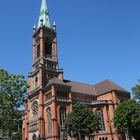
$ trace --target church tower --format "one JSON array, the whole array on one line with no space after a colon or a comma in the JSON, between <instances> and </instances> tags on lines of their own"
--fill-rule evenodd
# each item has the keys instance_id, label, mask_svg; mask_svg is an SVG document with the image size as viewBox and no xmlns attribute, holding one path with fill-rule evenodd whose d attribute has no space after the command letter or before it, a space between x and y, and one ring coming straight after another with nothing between
<instances>
[{"instance_id":1,"label":"church tower","mask_svg":"<svg viewBox=\"0 0 140 140\"><path fill-rule=\"evenodd\" d=\"M38 84L38 86L42 86L42 87L47 84L48 80L53 78L54 77L58 77L61 79L62 79L63 71L59 69L58 62L57 46L56 31L56 26L54 22L52 29L50 23L50 19L48 10L46 2L46 0L42 0L42 2L39 19L38 26L38 28L37 29L34 25L33 34L33 63L32 68L33 66L33 71L30 75L29 73L29 79L34 79L35 88Z\"/></svg>"},{"instance_id":2,"label":"church tower","mask_svg":"<svg viewBox=\"0 0 140 140\"><path fill-rule=\"evenodd\" d=\"M23 120L23 125L22 140L32 140L41 139L41 140L45 139L46 135L54 137L58 136L58 135L55 129L56 129L56 125L55 120L56 122L55 102L52 101L48 106L46 102L47 102L50 98L55 99L54 95L55 89L53 86L48 85L50 80L55 78L61 81L63 81L63 70L59 68L57 49L56 28L55 22L51 28L49 13L46 2L46 0L42 0L39 19L38 23L38 27L34 26L33 31L33 59L32 70L33 71L28 74L28 82L30 86L28 90L29 95L27 101L25 105L25 114ZM47 125L49 129L47 131L46 129ZM44 119L47 118L47 120Z\"/></svg>"}]
</instances>

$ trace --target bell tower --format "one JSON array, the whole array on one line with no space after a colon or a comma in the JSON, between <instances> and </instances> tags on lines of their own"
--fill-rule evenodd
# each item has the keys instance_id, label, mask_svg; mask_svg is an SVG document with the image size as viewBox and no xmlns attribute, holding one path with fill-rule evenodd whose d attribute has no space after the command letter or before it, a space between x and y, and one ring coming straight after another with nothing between
<instances>
[{"instance_id":1,"label":"bell tower","mask_svg":"<svg viewBox=\"0 0 140 140\"><path fill-rule=\"evenodd\" d=\"M51 27L49 14L46 2L46 0L42 0L42 2L39 19L38 25L37 29L34 25L33 32L33 60L32 71L33 72L29 73L29 84L31 80L31 85L32 85L30 89L34 89L37 87L43 87L47 84L49 80L55 77L56 77L61 80L63 79L63 73L62 69L59 69L58 57L57 50L56 28L56 26L54 22L52 29ZM34 82L34 86L33 84Z\"/></svg>"},{"instance_id":2,"label":"bell tower","mask_svg":"<svg viewBox=\"0 0 140 140\"><path fill-rule=\"evenodd\" d=\"M28 82L30 87L29 87L28 91L29 95L25 104L25 112L23 120L23 130L22 135L23 133L22 140L42 139L46 138L46 133L52 132L52 136L56 135L53 128L51 131L51 126L48 124L46 119L48 114L48 119L48 120L52 121L52 125L54 128L54 124L56 124L56 119L49 119L51 116L49 118L49 113L51 113L53 118L54 118L55 112L55 96L54 98L55 91L53 86L49 86L49 82L50 80L55 78L61 81L63 81L63 70L59 69L58 56L57 49L56 26L55 22L51 27L49 14L46 2L46 0L42 0L41 8L40 13L39 19L38 26L34 26L33 31L33 59L32 70L33 71L28 74ZM53 98L53 102L52 100L50 104L47 104L47 100L49 97L49 99ZM46 131L46 125L50 126L49 130L47 129Z\"/></svg>"}]
</instances>

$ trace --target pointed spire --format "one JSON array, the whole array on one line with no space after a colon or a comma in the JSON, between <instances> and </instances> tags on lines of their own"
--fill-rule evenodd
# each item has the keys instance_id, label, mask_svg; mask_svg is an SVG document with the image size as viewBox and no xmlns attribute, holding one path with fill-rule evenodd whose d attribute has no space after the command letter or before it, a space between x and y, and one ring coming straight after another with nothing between
<instances>
[{"instance_id":1,"label":"pointed spire","mask_svg":"<svg viewBox=\"0 0 140 140\"><path fill-rule=\"evenodd\" d=\"M43 25L49 28L50 28L50 19L48 10L46 2L46 0L42 0L41 8L40 13L38 25L39 28L40 26L40 21L43 20Z\"/></svg>"}]
</instances>

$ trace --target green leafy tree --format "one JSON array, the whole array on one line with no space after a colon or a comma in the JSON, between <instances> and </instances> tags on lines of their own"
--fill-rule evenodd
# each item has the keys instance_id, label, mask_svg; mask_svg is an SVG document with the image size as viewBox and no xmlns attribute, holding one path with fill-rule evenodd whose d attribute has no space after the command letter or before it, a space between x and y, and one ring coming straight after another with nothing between
<instances>
[{"instance_id":1,"label":"green leafy tree","mask_svg":"<svg viewBox=\"0 0 140 140\"><path fill-rule=\"evenodd\" d=\"M121 133L127 133L130 139L132 138L132 135L136 140L140 140L140 105L136 102L133 100L128 100L130 101L125 101L119 105L115 112L114 117L114 123L116 127L117 129L118 127L118 132Z\"/></svg>"},{"instance_id":2,"label":"green leafy tree","mask_svg":"<svg viewBox=\"0 0 140 140\"><path fill-rule=\"evenodd\" d=\"M27 88L28 86L26 81L23 75L18 75L10 74L6 71L2 69L0 69L0 130L2 135L5 136L12 138L13 137L14 139L15 135L17 138L17 132L20 130L22 122L21 119L23 112L21 111L19 111L19 109L23 104L27 94Z\"/></svg>"},{"instance_id":3,"label":"green leafy tree","mask_svg":"<svg viewBox=\"0 0 140 140\"><path fill-rule=\"evenodd\" d=\"M135 100L136 99L140 100L140 80L137 85L136 83L136 86L132 88L132 92L134 93Z\"/></svg>"},{"instance_id":4,"label":"green leafy tree","mask_svg":"<svg viewBox=\"0 0 140 140\"><path fill-rule=\"evenodd\" d=\"M83 104L79 103L77 103L73 105L73 109L71 113L69 113L65 119L65 122L64 123L69 135L71 135L71 133L72 131L74 136L78 136L78 133L80 133L84 138L85 134L90 134L94 132L98 127L98 117L92 110L92 109Z\"/></svg>"}]
</instances>

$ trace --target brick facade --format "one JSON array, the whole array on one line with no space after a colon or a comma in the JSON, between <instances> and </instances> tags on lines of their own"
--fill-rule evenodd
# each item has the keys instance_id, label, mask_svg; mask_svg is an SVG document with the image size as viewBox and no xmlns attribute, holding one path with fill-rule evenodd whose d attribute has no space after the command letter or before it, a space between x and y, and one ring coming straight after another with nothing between
<instances>
[{"instance_id":1,"label":"brick facade","mask_svg":"<svg viewBox=\"0 0 140 140\"><path fill-rule=\"evenodd\" d=\"M65 118L68 113L72 111L72 104L78 101L88 105L93 108L93 111L97 111L101 118L101 130L98 132L85 137L85 140L125 140L121 135L117 134L117 130L114 126L113 120L114 112L119 103L126 99L130 98L129 92L125 90L111 81L107 80L95 85L90 85L71 81L63 79L63 70L59 69L57 49L56 28L55 24L52 28L45 27L42 20L40 24L41 25L38 29L34 28L33 33L33 59L32 72L28 76L28 82L30 86L29 91L28 89L29 94L28 98L25 104L25 111L23 119L23 125L22 140L31 140L35 139L44 140L52 140L71 139L67 134L63 124ZM72 138L75 140L78 138Z\"/></svg>"}]
</instances>

